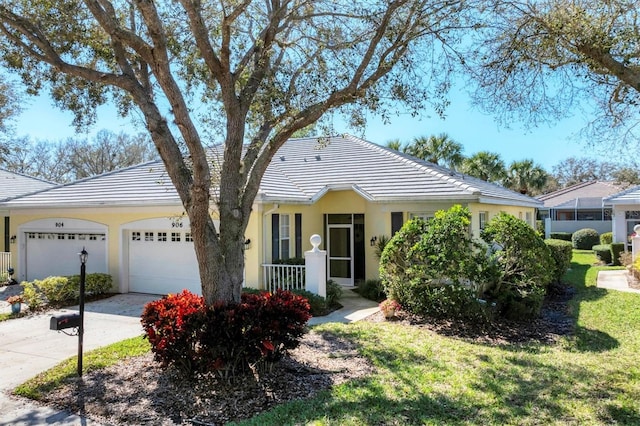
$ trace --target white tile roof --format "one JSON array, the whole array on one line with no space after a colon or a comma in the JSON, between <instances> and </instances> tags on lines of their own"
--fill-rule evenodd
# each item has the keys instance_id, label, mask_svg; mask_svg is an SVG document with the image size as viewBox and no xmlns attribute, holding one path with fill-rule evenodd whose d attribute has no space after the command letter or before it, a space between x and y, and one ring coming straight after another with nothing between
<instances>
[{"instance_id":1,"label":"white tile roof","mask_svg":"<svg viewBox=\"0 0 640 426\"><path fill-rule=\"evenodd\" d=\"M640 186L635 186L627 189L621 192L612 195L608 197L603 200L605 204L613 205L614 204L640 204Z\"/></svg>"},{"instance_id":2,"label":"white tile roof","mask_svg":"<svg viewBox=\"0 0 640 426\"><path fill-rule=\"evenodd\" d=\"M55 183L13 172L0 169L0 200L4 200L18 196L38 191L44 189L50 188L56 185Z\"/></svg>"},{"instance_id":3,"label":"white tile roof","mask_svg":"<svg viewBox=\"0 0 640 426\"><path fill-rule=\"evenodd\" d=\"M331 137L328 144L319 143L319 138L291 139L280 149L267 170L261 184L256 202L313 203L329 190L352 189L371 202L400 201L436 201L441 200L467 202L474 201L535 207L543 205L540 201L487 182L456 173L444 168L374 144L352 136ZM157 161L135 166L82 180L2 203L9 207L56 206L139 205L180 205L180 200L161 162Z\"/></svg>"},{"instance_id":4,"label":"white tile roof","mask_svg":"<svg viewBox=\"0 0 640 426\"><path fill-rule=\"evenodd\" d=\"M564 208L572 202L575 204L577 199L588 198L604 198L612 195L622 190L622 186L608 181L589 181L583 182L545 194L536 197L544 202L544 208Z\"/></svg>"}]
</instances>

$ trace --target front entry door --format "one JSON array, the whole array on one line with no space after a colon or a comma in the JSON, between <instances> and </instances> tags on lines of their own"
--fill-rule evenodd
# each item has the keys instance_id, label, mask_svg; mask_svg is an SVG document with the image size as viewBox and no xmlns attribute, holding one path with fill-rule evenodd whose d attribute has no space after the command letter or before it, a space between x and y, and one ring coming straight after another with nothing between
<instances>
[{"instance_id":1,"label":"front entry door","mask_svg":"<svg viewBox=\"0 0 640 426\"><path fill-rule=\"evenodd\" d=\"M328 251L329 273L329 278L339 284L346 286L354 286L353 273L353 225L349 224L328 224Z\"/></svg>"}]
</instances>

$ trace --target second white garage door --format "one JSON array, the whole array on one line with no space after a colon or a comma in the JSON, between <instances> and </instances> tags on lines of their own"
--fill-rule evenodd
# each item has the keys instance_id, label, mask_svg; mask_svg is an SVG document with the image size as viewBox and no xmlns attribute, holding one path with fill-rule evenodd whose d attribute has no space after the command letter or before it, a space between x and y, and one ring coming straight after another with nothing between
<instances>
[{"instance_id":1,"label":"second white garage door","mask_svg":"<svg viewBox=\"0 0 640 426\"><path fill-rule=\"evenodd\" d=\"M190 232L185 230L169 230L133 229L128 232L129 251L129 291L134 292L157 294L179 293L185 288L194 293L201 294L201 289L197 262Z\"/></svg>"}]
</instances>

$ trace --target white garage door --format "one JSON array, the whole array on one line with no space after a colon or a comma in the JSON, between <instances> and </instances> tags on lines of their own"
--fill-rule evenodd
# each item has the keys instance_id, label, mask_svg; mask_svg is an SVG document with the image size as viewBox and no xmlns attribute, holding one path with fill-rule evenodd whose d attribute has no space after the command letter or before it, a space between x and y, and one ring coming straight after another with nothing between
<instances>
[{"instance_id":1,"label":"white garage door","mask_svg":"<svg viewBox=\"0 0 640 426\"><path fill-rule=\"evenodd\" d=\"M180 230L164 230L134 229L128 232L129 248L129 291L156 294L180 293L185 288L194 293L201 294L201 288L197 263L190 231Z\"/></svg>"},{"instance_id":2,"label":"white garage door","mask_svg":"<svg viewBox=\"0 0 640 426\"><path fill-rule=\"evenodd\" d=\"M83 248L89 253L87 264L87 273L106 273L106 238L105 233L47 232L25 232L26 279L30 281L36 279L40 279L50 276L64 276L80 274L80 265L79 254Z\"/></svg>"}]
</instances>

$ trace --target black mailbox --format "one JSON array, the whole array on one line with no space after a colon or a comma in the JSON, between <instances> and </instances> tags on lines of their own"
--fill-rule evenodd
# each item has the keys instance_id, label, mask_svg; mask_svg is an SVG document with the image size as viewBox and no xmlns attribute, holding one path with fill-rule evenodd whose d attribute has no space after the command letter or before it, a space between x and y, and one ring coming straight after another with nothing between
<instances>
[{"instance_id":1,"label":"black mailbox","mask_svg":"<svg viewBox=\"0 0 640 426\"><path fill-rule=\"evenodd\" d=\"M65 315L52 316L50 320L50 330L61 330L69 328L80 327L80 314L67 314Z\"/></svg>"}]
</instances>

